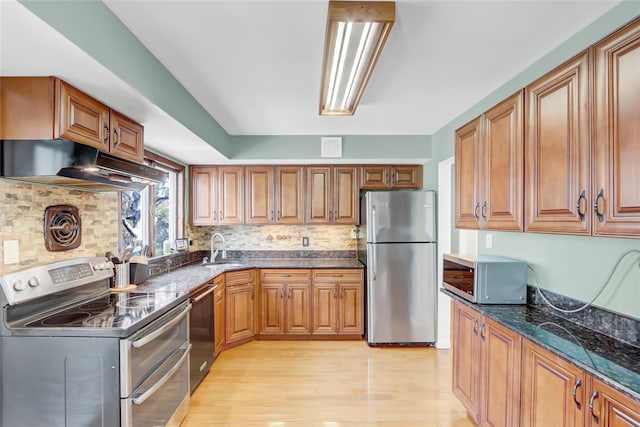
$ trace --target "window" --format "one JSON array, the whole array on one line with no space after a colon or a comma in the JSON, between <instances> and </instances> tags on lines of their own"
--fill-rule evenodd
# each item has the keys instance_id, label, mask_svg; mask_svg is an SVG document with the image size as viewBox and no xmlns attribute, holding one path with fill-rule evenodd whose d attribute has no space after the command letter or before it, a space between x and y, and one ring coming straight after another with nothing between
<instances>
[{"instance_id":1,"label":"window","mask_svg":"<svg viewBox=\"0 0 640 427\"><path fill-rule=\"evenodd\" d=\"M121 240L120 247L125 248L134 247L134 254L142 250L144 246L148 245L152 256L156 256L170 253L176 238L183 237L184 229L184 166L155 154L145 151L145 164L154 167L168 173L167 180L157 185L150 185L141 191L121 191Z\"/></svg>"}]
</instances>

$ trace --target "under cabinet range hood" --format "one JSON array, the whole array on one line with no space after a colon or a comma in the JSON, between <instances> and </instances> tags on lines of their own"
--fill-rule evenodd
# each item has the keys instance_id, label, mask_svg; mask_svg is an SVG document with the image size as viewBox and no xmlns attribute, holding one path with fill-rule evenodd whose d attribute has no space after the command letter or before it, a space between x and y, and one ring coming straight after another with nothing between
<instances>
[{"instance_id":1,"label":"under cabinet range hood","mask_svg":"<svg viewBox=\"0 0 640 427\"><path fill-rule=\"evenodd\" d=\"M0 145L0 178L16 180L34 183L67 187L87 191L141 190L151 183L159 183L166 179L167 174L159 170L102 152L93 147L66 140L1 140Z\"/></svg>"}]
</instances>

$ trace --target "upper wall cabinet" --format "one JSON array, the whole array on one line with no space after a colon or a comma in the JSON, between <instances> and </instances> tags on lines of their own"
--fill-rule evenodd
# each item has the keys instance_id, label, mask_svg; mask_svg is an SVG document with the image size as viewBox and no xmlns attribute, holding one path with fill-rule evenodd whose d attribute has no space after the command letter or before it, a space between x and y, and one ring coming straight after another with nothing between
<instances>
[{"instance_id":1,"label":"upper wall cabinet","mask_svg":"<svg viewBox=\"0 0 640 427\"><path fill-rule=\"evenodd\" d=\"M590 184L589 80L588 76L589 56L585 51L527 87L529 108L527 114L528 133L525 143L526 151L526 231L583 234L590 234L592 198Z\"/></svg>"},{"instance_id":2,"label":"upper wall cabinet","mask_svg":"<svg viewBox=\"0 0 640 427\"><path fill-rule=\"evenodd\" d=\"M197 226L229 225L242 225L244 220L244 168L240 166L191 166L190 171L191 209L190 207L192 225Z\"/></svg>"},{"instance_id":3,"label":"upper wall cabinet","mask_svg":"<svg viewBox=\"0 0 640 427\"><path fill-rule=\"evenodd\" d=\"M360 190L392 190L409 189L418 190L422 188L422 165L368 165L360 167Z\"/></svg>"},{"instance_id":4,"label":"upper wall cabinet","mask_svg":"<svg viewBox=\"0 0 640 427\"><path fill-rule=\"evenodd\" d=\"M310 224L358 224L358 168L354 166L314 166L306 168L306 206L305 223Z\"/></svg>"},{"instance_id":5,"label":"upper wall cabinet","mask_svg":"<svg viewBox=\"0 0 640 427\"><path fill-rule=\"evenodd\" d=\"M593 145L594 163L594 182L593 191L594 201L593 234L605 236L640 237L640 20L637 20L596 45L594 49L595 125L595 140Z\"/></svg>"},{"instance_id":6,"label":"upper wall cabinet","mask_svg":"<svg viewBox=\"0 0 640 427\"><path fill-rule=\"evenodd\" d=\"M456 227L460 228L506 230L522 230L523 164L523 91L519 91L471 122L456 131L455 145L456 167Z\"/></svg>"},{"instance_id":7,"label":"upper wall cabinet","mask_svg":"<svg viewBox=\"0 0 640 427\"><path fill-rule=\"evenodd\" d=\"M59 79L52 77L0 77L0 110L3 125L0 130L0 139L65 139L81 143L141 163L144 157L143 136L143 127L130 119Z\"/></svg>"},{"instance_id":8,"label":"upper wall cabinet","mask_svg":"<svg viewBox=\"0 0 640 427\"><path fill-rule=\"evenodd\" d=\"M303 191L304 174L302 166L246 166L246 205L247 209L246 220L246 225L285 224L302 224L304 220L303 211L304 206Z\"/></svg>"}]
</instances>

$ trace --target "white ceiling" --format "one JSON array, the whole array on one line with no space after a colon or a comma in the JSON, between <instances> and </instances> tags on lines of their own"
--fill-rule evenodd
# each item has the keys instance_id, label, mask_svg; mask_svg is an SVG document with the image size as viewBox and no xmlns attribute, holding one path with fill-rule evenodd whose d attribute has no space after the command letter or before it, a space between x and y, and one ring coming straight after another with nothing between
<instances>
[{"instance_id":1,"label":"white ceiling","mask_svg":"<svg viewBox=\"0 0 640 427\"><path fill-rule=\"evenodd\" d=\"M533 1L396 1L396 22L355 115L351 117L321 117L318 113L320 78L327 5L327 0L274 1L270 0L197 1L135 0L105 0L107 5L227 132L233 135L430 135L548 52L619 3L613 0ZM214 149L131 87L15 1L0 0L0 75L57 75L145 125L145 141L147 145L187 163L214 162L225 159Z\"/></svg>"}]
</instances>

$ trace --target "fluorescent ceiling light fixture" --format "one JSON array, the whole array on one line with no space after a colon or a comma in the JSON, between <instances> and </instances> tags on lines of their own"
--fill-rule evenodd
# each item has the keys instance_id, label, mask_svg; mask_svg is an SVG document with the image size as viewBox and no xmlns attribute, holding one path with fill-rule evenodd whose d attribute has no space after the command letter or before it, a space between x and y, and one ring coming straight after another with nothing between
<instances>
[{"instance_id":1,"label":"fluorescent ceiling light fixture","mask_svg":"<svg viewBox=\"0 0 640 427\"><path fill-rule=\"evenodd\" d=\"M361 1L329 1L327 24L324 52L320 107L320 115L353 115L393 24L395 20L395 2Z\"/></svg>"}]
</instances>

